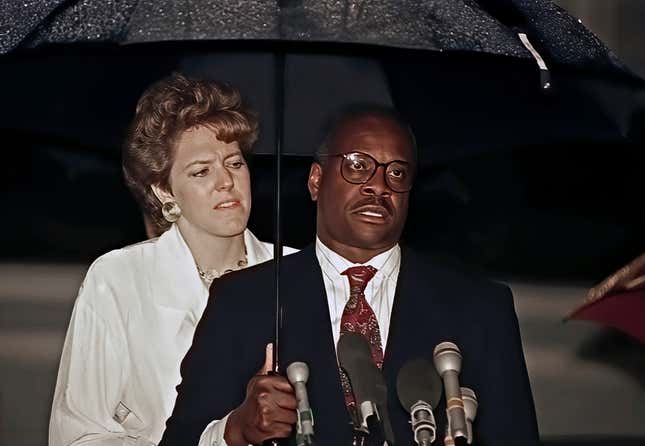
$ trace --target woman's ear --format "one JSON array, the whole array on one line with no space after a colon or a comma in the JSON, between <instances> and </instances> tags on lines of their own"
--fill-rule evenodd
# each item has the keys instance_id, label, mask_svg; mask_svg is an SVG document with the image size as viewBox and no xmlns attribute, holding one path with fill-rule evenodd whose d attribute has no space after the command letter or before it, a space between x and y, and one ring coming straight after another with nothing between
<instances>
[{"instance_id":1,"label":"woman's ear","mask_svg":"<svg viewBox=\"0 0 645 446\"><path fill-rule=\"evenodd\" d=\"M163 188L156 184L154 184L150 186L154 194L157 198L162 204L168 202L175 201L173 194L167 191Z\"/></svg>"},{"instance_id":2,"label":"woman's ear","mask_svg":"<svg viewBox=\"0 0 645 446\"><path fill-rule=\"evenodd\" d=\"M319 163L315 162L311 165L308 181L308 187L312 201L317 201L320 187L320 183L322 179L322 167Z\"/></svg>"}]
</instances>

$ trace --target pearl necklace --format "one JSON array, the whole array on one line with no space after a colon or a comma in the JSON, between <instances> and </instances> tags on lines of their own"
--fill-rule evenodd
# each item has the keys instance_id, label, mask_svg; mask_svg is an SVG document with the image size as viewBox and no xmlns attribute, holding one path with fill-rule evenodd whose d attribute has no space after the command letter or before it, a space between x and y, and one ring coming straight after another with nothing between
<instances>
[{"instance_id":1,"label":"pearl necklace","mask_svg":"<svg viewBox=\"0 0 645 446\"><path fill-rule=\"evenodd\" d=\"M198 273L201 279L205 282L207 286L210 286L214 279L218 278L230 272L244 268L248 265L248 261L245 254L245 258L238 261L237 263L237 267L225 269L222 273L215 269L209 269L205 270L196 264Z\"/></svg>"}]
</instances>

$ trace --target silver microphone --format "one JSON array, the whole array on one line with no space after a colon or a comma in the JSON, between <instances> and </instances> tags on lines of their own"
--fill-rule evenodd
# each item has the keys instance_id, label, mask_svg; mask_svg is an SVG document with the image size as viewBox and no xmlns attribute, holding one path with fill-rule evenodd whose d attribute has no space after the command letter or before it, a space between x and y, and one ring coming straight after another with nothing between
<instances>
[{"instance_id":1,"label":"silver microphone","mask_svg":"<svg viewBox=\"0 0 645 446\"><path fill-rule=\"evenodd\" d=\"M313 444L314 428L314 423L313 414L308 399L306 385L309 375L309 370L307 364L303 362L293 362L286 368L287 378L294 388L297 402L297 415L298 417L296 435L296 445L301 446Z\"/></svg>"},{"instance_id":2,"label":"silver microphone","mask_svg":"<svg viewBox=\"0 0 645 446\"><path fill-rule=\"evenodd\" d=\"M478 405L477 397L475 393L471 388L461 387L461 392L467 424L467 440L468 444L472 444L473 440L473 432L472 428L474 420L476 416Z\"/></svg>"},{"instance_id":3,"label":"silver microphone","mask_svg":"<svg viewBox=\"0 0 645 446\"><path fill-rule=\"evenodd\" d=\"M447 411L448 423L450 427L450 435L456 443L460 437L467 440L468 434L464 405L461 394L458 376L461 370L462 358L459 348L454 343L448 342L442 342L435 347L433 357L435 366L437 371L442 378L444 385Z\"/></svg>"}]
</instances>

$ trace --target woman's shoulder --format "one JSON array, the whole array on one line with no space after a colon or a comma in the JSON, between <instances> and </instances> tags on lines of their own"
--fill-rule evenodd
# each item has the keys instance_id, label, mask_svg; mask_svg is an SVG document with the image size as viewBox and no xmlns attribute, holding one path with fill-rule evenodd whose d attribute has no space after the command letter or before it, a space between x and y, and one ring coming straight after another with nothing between
<instances>
[{"instance_id":1,"label":"woman's shoulder","mask_svg":"<svg viewBox=\"0 0 645 446\"><path fill-rule=\"evenodd\" d=\"M154 238L109 251L95 259L89 267L79 291L79 300L88 303L95 304L109 300L119 301L125 299L132 301L137 294L141 284L147 281L150 272L159 259L156 254L160 238Z\"/></svg>"},{"instance_id":2,"label":"woman's shoulder","mask_svg":"<svg viewBox=\"0 0 645 446\"><path fill-rule=\"evenodd\" d=\"M110 251L100 256L93 261L88 270L88 274L120 274L129 271L138 264L146 262L146 258L149 254L153 254L155 249L159 242L159 238L153 238Z\"/></svg>"}]
</instances>

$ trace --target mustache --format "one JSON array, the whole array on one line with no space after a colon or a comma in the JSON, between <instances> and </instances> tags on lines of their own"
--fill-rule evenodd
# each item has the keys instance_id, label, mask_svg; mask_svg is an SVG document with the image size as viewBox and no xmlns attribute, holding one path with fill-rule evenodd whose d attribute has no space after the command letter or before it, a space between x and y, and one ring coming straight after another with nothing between
<instances>
[{"instance_id":1,"label":"mustache","mask_svg":"<svg viewBox=\"0 0 645 446\"><path fill-rule=\"evenodd\" d=\"M393 215L394 211L392 203L388 199L383 197L374 196L372 197L367 197L360 200L350 209L350 212L353 212L365 206L376 206L383 207L387 211L390 216Z\"/></svg>"}]
</instances>

